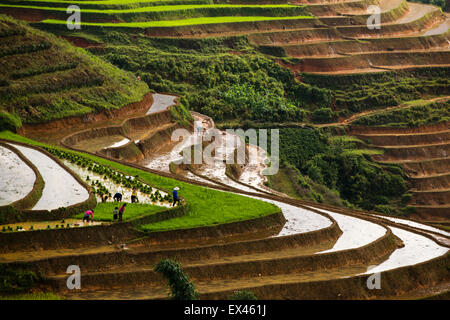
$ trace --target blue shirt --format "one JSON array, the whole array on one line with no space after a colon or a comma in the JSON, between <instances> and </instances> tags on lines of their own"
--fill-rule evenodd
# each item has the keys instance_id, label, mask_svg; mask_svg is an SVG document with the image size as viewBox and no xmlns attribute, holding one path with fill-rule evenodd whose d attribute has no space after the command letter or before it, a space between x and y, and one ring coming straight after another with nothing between
<instances>
[{"instance_id":1,"label":"blue shirt","mask_svg":"<svg viewBox=\"0 0 450 320\"><path fill-rule=\"evenodd\" d=\"M173 193L173 198L176 199L178 198L177 194L177 190L174 190Z\"/></svg>"}]
</instances>

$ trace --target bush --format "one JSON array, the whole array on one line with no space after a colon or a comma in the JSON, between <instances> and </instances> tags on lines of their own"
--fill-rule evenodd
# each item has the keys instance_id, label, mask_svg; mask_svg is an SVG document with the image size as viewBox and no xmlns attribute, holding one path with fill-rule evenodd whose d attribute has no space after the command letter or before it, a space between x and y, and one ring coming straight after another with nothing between
<instances>
[{"instance_id":1,"label":"bush","mask_svg":"<svg viewBox=\"0 0 450 320\"><path fill-rule=\"evenodd\" d=\"M322 108L315 110L312 115L312 119L315 123L316 122L324 123L332 121L333 117L333 113L331 109L329 108Z\"/></svg>"},{"instance_id":2,"label":"bush","mask_svg":"<svg viewBox=\"0 0 450 320\"><path fill-rule=\"evenodd\" d=\"M17 116L9 114L10 113L0 111L0 131L8 130L13 132L17 132L17 129L21 127L22 124L20 119Z\"/></svg>"},{"instance_id":3,"label":"bush","mask_svg":"<svg viewBox=\"0 0 450 320\"><path fill-rule=\"evenodd\" d=\"M4 264L0 264L0 293L13 293L24 292L32 288L35 283L38 279L37 275L31 271L22 270L22 268L13 268L9 266Z\"/></svg>"},{"instance_id":4,"label":"bush","mask_svg":"<svg viewBox=\"0 0 450 320\"><path fill-rule=\"evenodd\" d=\"M229 296L229 300L257 300L257 297L252 293L254 292L248 291L243 290L241 291L237 291L233 293L233 294Z\"/></svg>"},{"instance_id":5,"label":"bush","mask_svg":"<svg viewBox=\"0 0 450 320\"><path fill-rule=\"evenodd\" d=\"M195 300L199 298L199 293L195 291L194 285L190 282L188 277L183 271L180 264L170 259L163 259L155 266L155 271L163 275L168 281L170 288L173 301L174 300Z\"/></svg>"}]
</instances>

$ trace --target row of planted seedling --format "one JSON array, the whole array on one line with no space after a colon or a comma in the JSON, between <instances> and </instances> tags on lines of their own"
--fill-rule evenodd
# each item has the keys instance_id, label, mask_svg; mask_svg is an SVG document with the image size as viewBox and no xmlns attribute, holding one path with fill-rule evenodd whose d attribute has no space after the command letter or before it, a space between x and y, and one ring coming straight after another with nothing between
<instances>
[{"instance_id":1,"label":"row of planted seedling","mask_svg":"<svg viewBox=\"0 0 450 320\"><path fill-rule=\"evenodd\" d=\"M8 225L9 226L3 226L2 228L2 232L12 232L25 231L25 230L24 226L18 225L14 228ZM69 228L71 227L70 223L67 223L65 226L65 221L64 219L59 223L61 224L56 224L54 227L54 229L60 229ZM32 225L27 229L30 231L37 230L41 230L39 229L35 229L33 225ZM53 228L49 225L47 225L47 230L51 229Z\"/></svg>"},{"instance_id":2,"label":"row of planted seedling","mask_svg":"<svg viewBox=\"0 0 450 320\"><path fill-rule=\"evenodd\" d=\"M134 188L144 194L149 195L151 200L154 202L158 201L163 202L163 201L172 202L172 196L168 194L163 197L158 189L153 194L153 189L152 187L141 182L135 177L127 176L112 169L106 166L99 164L92 160L79 155L64 151L63 151L48 147L44 147L45 150L61 159L67 160L71 163L96 174L103 177L105 181L109 179L116 184L130 189ZM89 176L85 177L87 182L91 181L91 188L92 186L93 193L101 197L105 195L111 198L113 194L98 180L91 180Z\"/></svg>"}]
</instances>

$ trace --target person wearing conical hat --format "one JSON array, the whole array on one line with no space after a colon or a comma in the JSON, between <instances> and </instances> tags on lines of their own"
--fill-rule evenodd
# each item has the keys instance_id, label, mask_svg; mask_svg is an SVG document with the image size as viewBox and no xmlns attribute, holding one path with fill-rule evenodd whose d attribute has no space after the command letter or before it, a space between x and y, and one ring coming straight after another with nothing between
<instances>
[{"instance_id":1,"label":"person wearing conical hat","mask_svg":"<svg viewBox=\"0 0 450 320\"><path fill-rule=\"evenodd\" d=\"M173 196L173 202L172 206L175 206L175 204L177 201L179 205L180 202L178 197L178 193L179 187L175 187L173 190L172 194Z\"/></svg>"}]
</instances>

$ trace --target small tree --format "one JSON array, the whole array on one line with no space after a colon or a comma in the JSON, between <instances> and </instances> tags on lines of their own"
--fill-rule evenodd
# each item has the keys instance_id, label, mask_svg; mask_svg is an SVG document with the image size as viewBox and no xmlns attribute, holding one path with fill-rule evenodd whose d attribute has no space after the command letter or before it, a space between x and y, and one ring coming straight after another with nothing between
<instances>
[{"instance_id":1,"label":"small tree","mask_svg":"<svg viewBox=\"0 0 450 320\"><path fill-rule=\"evenodd\" d=\"M180 264L170 259L161 259L155 268L155 271L161 274L168 279L169 286L171 291L171 295L173 300L197 300L199 296L199 293L195 291L194 285L190 282L188 276L184 273Z\"/></svg>"}]
</instances>

